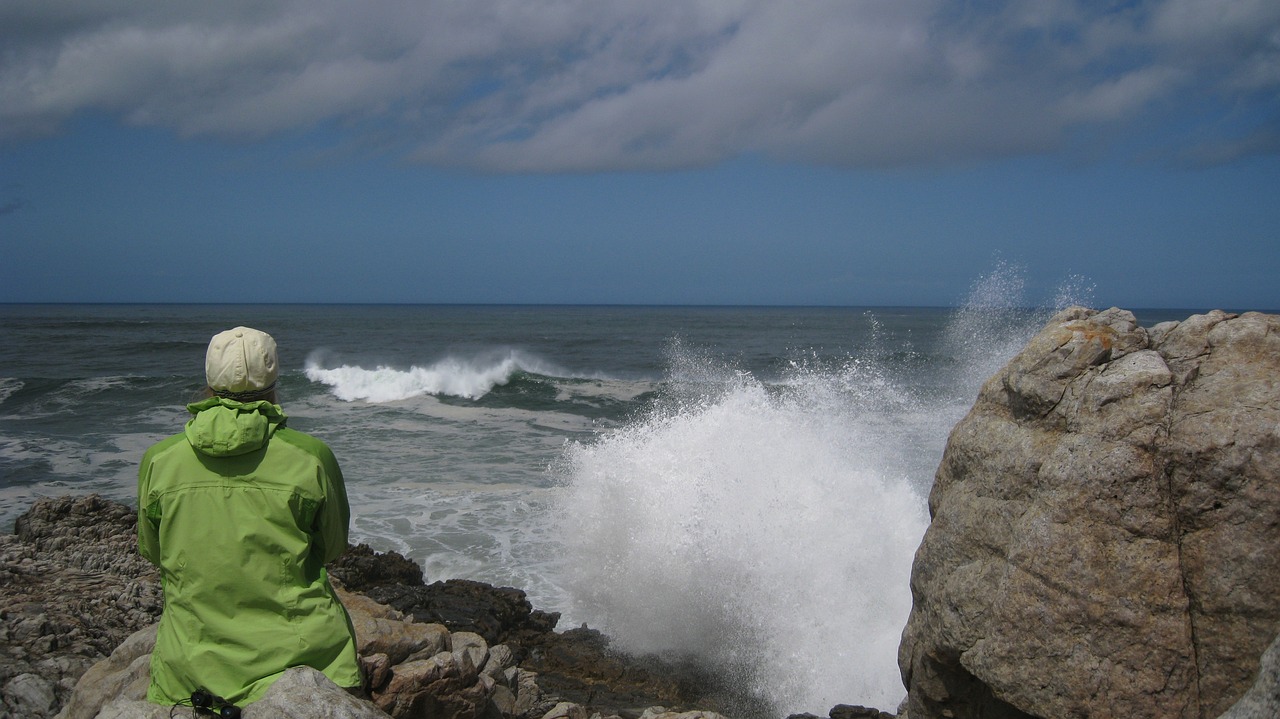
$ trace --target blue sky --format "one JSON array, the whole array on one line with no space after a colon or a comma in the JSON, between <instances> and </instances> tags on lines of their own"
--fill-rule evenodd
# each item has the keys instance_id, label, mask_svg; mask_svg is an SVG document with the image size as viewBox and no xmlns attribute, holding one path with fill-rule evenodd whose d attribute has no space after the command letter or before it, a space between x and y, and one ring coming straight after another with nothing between
<instances>
[{"instance_id":1,"label":"blue sky","mask_svg":"<svg viewBox=\"0 0 1280 719\"><path fill-rule=\"evenodd\" d=\"M995 266L1017 266L1029 304L1051 302L1063 288L1097 306L1280 309L1280 3L1269 0L955 2L951 0L630 3L566 0L232 3L8 0L0 15L0 302L321 302L954 305Z\"/></svg>"}]
</instances>

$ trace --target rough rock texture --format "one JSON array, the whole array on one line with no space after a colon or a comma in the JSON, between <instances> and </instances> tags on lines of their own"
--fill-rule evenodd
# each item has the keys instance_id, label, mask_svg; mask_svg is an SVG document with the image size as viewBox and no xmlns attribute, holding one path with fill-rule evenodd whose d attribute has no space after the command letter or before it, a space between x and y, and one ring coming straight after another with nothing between
<instances>
[{"instance_id":1,"label":"rough rock texture","mask_svg":"<svg viewBox=\"0 0 1280 719\"><path fill-rule=\"evenodd\" d=\"M91 495L43 500L16 521L13 535L0 535L0 697L0 719L49 717L65 702L79 676L132 633L157 621L163 606L156 572L136 553L135 515L131 508Z\"/></svg>"},{"instance_id":2,"label":"rough rock texture","mask_svg":"<svg viewBox=\"0 0 1280 719\"><path fill-rule=\"evenodd\" d=\"M1239 701L1220 717L1220 719L1274 719L1280 716L1280 636L1271 645L1263 656L1257 677L1253 685Z\"/></svg>"},{"instance_id":3,"label":"rough rock texture","mask_svg":"<svg viewBox=\"0 0 1280 719\"><path fill-rule=\"evenodd\" d=\"M907 707L911 719L938 717L1172 717L1201 719L1220 715L1251 687L1260 658L1280 627L1280 317L1251 313L1239 316L1216 312L1144 330L1126 311L1072 308L1057 315L1008 365L986 383L971 413L952 431L929 501L932 519L911 572L914 607L900 647L899 664L909 691Z\"/></svg>"},{"instance_id":4,"label":"rough rock texture","mask_svg":"<svg viewBox=\"0 0 1280 719\"><path fill-rule=\"evenodd\" d=\"M370 702L351 696L317 672L303 668L289 670L262 699L244 708L244 719L259 717L331 717L335 719L371 719L375 717L454 719L536 719L550 715L601 716L601 712L542 691L535 673L516 666L514 653L504 645L490 646L481 635L464 631L451 632L441 624L422 624L390 607L344 589L338 590L356 628L358 653L366 669ZM58 719L152 719L169 715L171 708L145 702L150 655L155 639L155 625L133 634L108 657L84 674ZM716 718L707 711L680 715L684 719ZM176 711L185 716L190 710L179 706ZM668 716L666 710L649 714Z\"/></svg>"},{"instance_id":5,"label":"rough rock texture","mask_svg":"<svg viewBox=\"0 0 1280 719\"><path fill-rule=\"evenodd\" d=\"M71 703L59 715L59 719L97 718L102 719L168 719L194 716L191 708L156 705L145 700L148 679L147 667L156 631L151 627L135 634L113 653L109 659L95 666L78 684ZM260 700L243 708L242 719L386 719L387 715L368 702L351 695L336 685L321 673L309 667L296 667L286 671Z\"/></svg>"},{"instance_id":6,"label":"rough rock texture","mask_svg":"<svg viewBox=\"0 0 1280 719\"><path fill-rule=\"evenodd\" d=\"M474 633L490 644L509 648L522 670L536 675L538 685L549 695L605 712L627 710L636 715L651 705L691 707L749 715L763 712L762 708L723 689L712 676L690 664L620 654L609 649L609 640L601 632L584 627L554 632L559 615L533 609L522 591L509 588L497 588L467 580L449 580L428 585L385 582L364 585L364 577L337 569L333 574L346 576L349 588L359 590L419 622L440 624L452 631Z\"/></svg>"},{"instance_id":7,"label":"rough rock texture","mask_svg":"<svg viewBox=\"0 0 1280 719\"><path fill-rule=\"evenodd\" d=\"M246 709L244 717L432 717L436 719L537 719L554 712L582 717L648 714L653 719L714 719L717 715L702 710L683 714L660 707L716 709L715 697L700 702L706 675L652 658L635 659L610 651L603 635L585 628L555 633L556 615L533 610L522 591L457 580L424 585L419 566L395 553L379 554L364 546L353 547L328 569L355 628L369 701L350 696L316 672L290 671L263 699ZM157 574L136 552L133 509L92 495L39 501L17 522L15 535L0 535L0 666L0 718L121 719L168 716L171 709L144 702L156 626L162 604ZM376 601L370 594L394 599L404 610ZM187 716L191 710L178 707L177 715Z\"/></svg>"}]
</instances>

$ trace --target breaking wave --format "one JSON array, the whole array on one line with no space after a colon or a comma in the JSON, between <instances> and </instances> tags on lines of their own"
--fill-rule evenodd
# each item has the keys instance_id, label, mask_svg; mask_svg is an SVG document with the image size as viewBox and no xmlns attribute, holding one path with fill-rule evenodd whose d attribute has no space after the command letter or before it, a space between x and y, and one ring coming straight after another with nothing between
<instances>
[{"instance_id":1,"label":"breaking wave","mask_svg":"<svg viewBox=\"0 0 1280 719\"><path fill-rule=\"evenodd\" d=\"M379 365L372 369L346 364L330 368L324 366L324 351L313 351L305 364L305 374L310 381L327 385L335 397L344 401L362 400L372 403L390 402L428 395L449 396L474 400L483 397L496 387L505 385L520 373L534 374L553 377L569 377L568 372L540 358L518 350L506 349L479 353L468 357L450 355L424 367L416 365L403 369Z\"/></svg>"}]
</instances>

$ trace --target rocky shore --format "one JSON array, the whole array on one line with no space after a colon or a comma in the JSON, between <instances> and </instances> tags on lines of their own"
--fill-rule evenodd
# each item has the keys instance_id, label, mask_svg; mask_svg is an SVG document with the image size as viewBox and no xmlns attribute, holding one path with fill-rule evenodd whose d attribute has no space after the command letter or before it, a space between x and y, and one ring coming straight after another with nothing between
<instances>
[{"instance_id":1,"label":"rocky shore","mask_svg":"<svg viewBox=\"0 0 1280 719\"><path fill-rule=\"evenodd\" d=\"M1276 719L1280 711L1280 316L1213 312L1144 329L1124 310L1070 308L1057 316L987 384L950 437L928 502L932 521L916 556L911 581L914 605L898 653L908 698L895 715L901 719L1051 719L1071 717L1142 719ZM352 618L368 683L365 700L347 694L310 669L291 669L244 717L428 717L432 719L762 719L776 714L701 668L658 657L631 657L611 650L607 637L586 627L557 631L558 616L532 608L522 591L457 580L427 583L413 561L358 545L329 567ZM169 716L170 708L140 702L162 599L155 570L136 554L133 509L92 495L40 500L0 542L0 718L126 719ZM830 719L889 719L893 714L856 706L837 706Z\"/></svg>"},{"instance_id":2,"label":"rocky shore","mask_svg":"<svg viewBox=\"0 0 1280 719\"><path fill-rule=\"evenodd\" d=\"M352 698L315 671L293 670L261 701L246 709L244 717L431 717L438 719L586 719L591 716L699 719L729 713L735 717L767 716L766 709L718 684L715 677L694 666L652 657L631 657L612 651L602 633L585 627L556 631L559 616L534 609L520 590L461 580L425 583L420 566L394 553L378 553L362 545L353 547L328 569L355 626L368 686L368 701ZM167 717L171 708L143 703L149 654L163 603L157 573L135 550L135 516L132 508L94 495L41 500L17 521L14 534L0 536L0 637L0 719ZM881 713L860 707L836 707L841 719L875 719Z\"/></svg>"}]
</instances>

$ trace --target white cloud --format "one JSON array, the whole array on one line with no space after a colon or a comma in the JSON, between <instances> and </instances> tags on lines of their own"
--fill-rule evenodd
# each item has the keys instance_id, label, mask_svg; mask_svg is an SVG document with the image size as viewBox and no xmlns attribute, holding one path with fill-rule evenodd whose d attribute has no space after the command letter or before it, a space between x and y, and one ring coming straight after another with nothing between
<instances>
[{"instance_id":1,"label":"white cloud","mask_svg":"<svg viewBox=\"0 0 1280 719\"><path fill-rule=\"evenodd\" d=\"M788 160L864 166L946 163L1058 149L1074 130L1098 125L1122 129L1150 113L1219 105L1260 115L1250 133L1273 136L1275 119L1264 115L1280 89L1280 5L1272 0L1164 0L1100 3L1077 0L1029 0L976 4L926 0L855 2L836 0L710 0L648 4L578 0L287 1L283 2L41 2L10 0L0 10L0 136L12 140L56 132L69 118L89 109L116 114L126 122L171 128L179 134L252 139L335 120L357 135L373 134L416 160L504 171L561 171L683 167L712 163L750 152Z\"/></svg>"}]
</instances>

